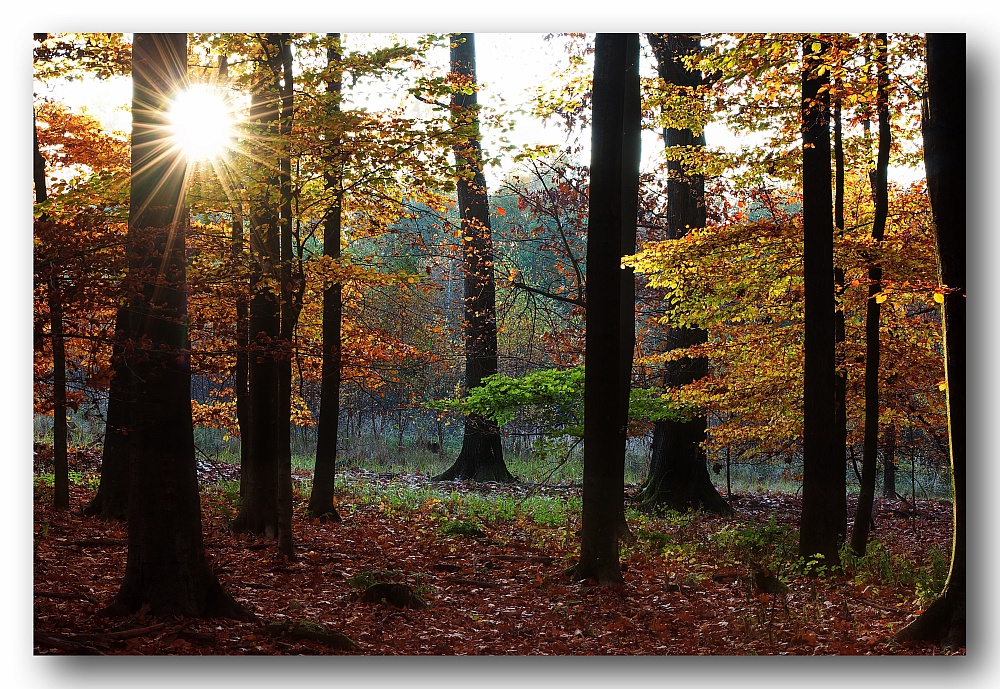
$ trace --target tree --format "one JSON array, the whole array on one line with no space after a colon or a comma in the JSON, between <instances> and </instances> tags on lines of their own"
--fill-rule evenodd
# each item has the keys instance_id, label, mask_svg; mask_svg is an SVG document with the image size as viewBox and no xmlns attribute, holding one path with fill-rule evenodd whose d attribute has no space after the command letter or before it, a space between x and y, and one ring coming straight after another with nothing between
<instances>
[{"instance_id":1,"label":"tree","mask_svg":"<svg viewBox=\"0 0 1000 689\"><path fill-rule=\"evenodd\" d=\"M316 456L313 484L307 512L315 517L328 517L337 522L341 519L334 502L334 489L340 410L340 392L342 372L343 283L337 279L323 291L322 343L321 414L318 422ZM335 196L324 218L324 234L323 255L336 262L341 257L342 223L341 209L343 198L342 175L343 160L341 154L342 138L337 131L329 143L329 166L324 179L325 185ZM341 109L342 70L341 65L342 53L340 33L331 33L326 36L330 41L327 51L327 65L330 72L327 88L330 98L329 107L332 115L340 114Z\"/></svg>"},{"instance_id":2,"label":"tree","mask_svg":"<svg viewBox=\"0 0 1000 689\"><path fill-rule=\"evenodd\" d=\"M823 556L826 567L838 566L841 536L846 530L846 481L843 448L836 445L836 409L835 310L833 270L833 237L830 121L829 67L824 62L827 43L807 35L803 40L802 104L802 190L805 327L804 348L803 484L799 550L803 557Z\"/></svg>"},{"instance_id":3,"label":"tree","mask_svg":"<svg viewBox=\"0 0 1000 689\"><path fill-rule=\"evenodd\" d=\"M59 267L50 259L48 282L52 356L53 362L53 435L54 469L53 506L66 510L69 506L69 476L67 446L66 362L63 329L62 302ZM33 179L36 205L45 203L47 199L45 160L39 148L37 117L33 117ZM37 219L38 224L48 222L48 215L43 212Z\"/></svg>"},{"instance_id":4,"label":"tree","mask_svg":"<svg viewBox=\"0 0 1000 689\"><path fill-rule=\"evenodd\" d=\"M249 120L257 154L248 184L250 197L250 245L253 258L250 288L251 292L248 336L250 349L248 390L250 411L249 452L242 457L241 476L242 502L233 524L234 530L267 535L277 539L279 531L278 485L282 479L279 423L282 419L279 389L279 348L281 336L281 252L279 195L281 186L276 148L280 135L281 102L279 80L283 70L281 39L277 33L260 36L261 63L257 65L256 84L252 93Z\"/></svg>"},{"instance_id":5,"label":"tree","mask_svg":"<svg viewBox=\"0 0 1000 689\"><path fill-rule=\"evenodd\" d=\"M279 333L282 350L278 368L279 419L277 424L279 456L277 471L278 530L277 535L278 548L288 558L295 556L292 531L293 495L291 473L292 373L293 340L295 329L302 307L302 298L305 285L301 261L294 249L292 166L289 146L291 141L294 107L294 84L291 34L278 34L271 39L278 44L281 70L277 86L280 98L278 162L280 242L280 326Z\"/></svg>"},{"instance_id":6,"label":"tree","mask_svg":"<svg viewBox=\"0 0 1000 689\"><path fill-rule=\"evenodd\" d=\"M129 437L130 481L128 556L122 587L105 612L110 615L127 615L146 608L151 615L223 616L249 620L253 615L226 593L212 571L204 550L194 449L190 388L190 355L186 334L186 276L184 192L185 162L179 151L171 148L166 132L165 112L170 98L185 85L187 66L187 34L135 34L133 41L132 172L129 220L129 248L130 312L125 364L135 373L131 380Z\"/></svg>"},{"instance_id":7,"label":"tree","mask_svg":"<svg viewBox=\"0 0 1000 689\"><path fill-rule=\"evenodd\" d=\"M464 276L463 299L466 365L465 372L465 390L480 386L484 377L497 373L497 348L494 255L487 193L480 142L474 34L452 34L450 54L454 91L452 97L452 123L455 136L454 152L458 174L458 201L461 217ZM500 436L497 426L482 416L470 415L465 418L462 450L451 467L434 479L441 480L468 478L478 481L515 481L504 463Z\"/></svg>"},{"instance_id":8,"label":"tree","mask_svg":"<svg viewBox=\"0 0 1000 689\"><path fill-rule=\"evenodd\" d=\"M861 484L850 544L856 554L863 555L866 549L871 523L876 480L879 431L879 402L880 325L882 265L871 260L868 270L869 285L865 324L866 355L865 359L864 430ZM876 35L877 94L876 103L879 125L879 137L877 161L871 176L872 193L875 203L875 214L872 230L872 238L877 244L884 240L888 210L888 173L891 138L890 117L888 103L888 35L882 32Z\"/></svg>"},{"instance_id":9,"label":"tree","mask_svg":"<svg viewBox=\"0 0 1000 689\"><path fill-rule=\"evenodd\" d=\"M622 252L631 234L634 243L638 182L640 114L638 80L638 34L598 34L596 40L593 99L592 152L587 251L587 297L584 411L584 458L583 503L580 559L572 571L577 579L594 578L601 585L619 585L623 582L619 559L618 545L624 528L624 464L627 433L628 391L632 360L628 330L634 328L634 303L630 301L621 266ZM625 310L630 327L623 328Z\"/></svg>"},{"instance_id":10,"label":"tree","mask_svg":"<svg viewBox=\"0 0 1000 689\"><path fill-rule=\"evenodd\" d=\"M94 382L107 380L105 315L112 300L120 296L124 257L122 248L125 226L117 217L125 203L118 185L107 180L126 178L129 164L127 143L105 132L99 122L89 115L73 113L55 102L42 100L34 113L34 162L36 206L48 208L36 217L36 291L43 283L49 287L46 302L51 333L55 472L54 499L68 503L66 409L77 409L84 398L97 399L98 389L70 389L69 382L85 370L86 380ZM35 78L40 81L86 76L101 79L129 73L131 45L123 41L123 34L59 34L35 34L34 55ZM104 451L99 492L84 509L84 514L124 519L127 502L127 447L121 428L128 403L122 398L128 371L120 372L122 331L119 327L114 338L117 348L112 354L111 363L118 366L111 380L106 416ZM57 193L53 198L46 187L47 167ZM75 178L75 186L66 185L67 177ZM82 321L79 314L89 312L92 316ZM51 159L46 161L41 149L48 151ZM119 317L127 314L121 307Z\"/></svg>"},{"instance_id":11,"label":"tree","mask_svg":"<svg viewBox=\"0 0 1000 689\"><path fill-rule=\"evenodd\" d=\"M939 640L945 649L956 650L966 646L966 407L965 353L966 349L966 286L965 265L966 243L966 93L965 34L929 34L926 38L927 87L922 124L926 173L934 225L939 285L943 296L942 313L949 444L952 474L953 506L953 543L950 568L943 592L912 622L894 635L895 640Z\"/></svg>"},{"instance_id":12,"label":"tree","mask_svg":"<svg viewBox=\"0 0 1000 689\"><path fill-rule=\"evenodd\" d=\"M731 507L719 494L709 477L704 445L708 418L702 413L683 421L666 420L655 423L651 448L649 472L638 499L648 508L663 507L680 511L701 508L723 514L731 513ZM672 156L668 163L667 196L667 239L680 239L692 228L705 228L706 212L704 194L704 175ZM702 83L701 71L688 69L684 61L697 53L700 41L698 34L647 34L657 62L658 74L668 88L679 90L690 98ZM664 378L665 387L674 387L691 383L707 374L708 363L705 357L669 361ZM703 149L705 145L704 132L696 133L689 127L664 126L665 149L669 154L680 155L692 148ZM671 349L691 347L707 342L707 331L699 328L669 327L665 337Z\"/></svg>"}]
</instances>

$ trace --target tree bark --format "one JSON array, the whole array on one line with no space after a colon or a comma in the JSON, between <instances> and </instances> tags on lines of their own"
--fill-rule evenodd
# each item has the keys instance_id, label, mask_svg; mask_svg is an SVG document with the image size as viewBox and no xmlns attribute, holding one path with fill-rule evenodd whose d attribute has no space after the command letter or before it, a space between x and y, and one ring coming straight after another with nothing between
<instances>
[{"instance_id":1,"label":"tree bark","mask_svg":"<svg viewBox=\"0 0 1000 689\"><path fill-rule=\"evenodd\" d=\"M660 421L655 424L651 448L649 473L637 498L645 509L700 509L721 514L731 514L731 506L718 492L710 478L704 446L707 428L707 416L700 414L685 421ZM704 176L696 171L685 169L680 161L670 160L668 164L667 197L667 234L669 239L680 239L691 229L705 227ZM695 53L701 44L699 34L647 34L656 59L659 77L668 84L695 89L702 84L702 72L687 69L682 57ZM708 374L708 366L706 358L686 358L669 364L664 379L665 386L675 387L687 384ZM671 348L689 347L707 342L707 332L700 329L670 327L667 333L667 341ZM664 128L665 147L705 147L704 133L696 136L690 129Z\"/></svg>"},{"instance_id":2,"label":"tree bark","mask_svg":"<svg viewBox=\"0 0 1000 689\"><path fill-rule=\"evenodd\" d=\"M294 249L291 164L289 146L292 128L294 101L293 60L290 34L275 34L272 40L277 43L281 72L274 77L281 80L275 85L280 95L279 141L280 251L280 274L281 284L280 329L281 356L278 363L278 393L279 397L278 442L279 454L276 480L278 508L278 525L277 542L279 550L288 558L294 558L294 546L292 530L293 496L291 473L291 425L292 359L294 330L300 314L304 280Z\"/></svg>"},{"instance_id":3,"label":"tree bark","mask_svg":"<svg viewBox=\"0 0 1000 689\"><path fill-rule=\"evenodd\" d=\"M856 554L863 555L866 550L870 529L876 482L879 422L880 312L881 306L877 298L881 290L882 266L871 262L868 269L869 286L865 325L866 356L865 361L865 408L861 484L850 544ZM871 177L871 183L875 204L872 237L877 244L883 241L888 214L888 170L891 139L890 118L888 104L888 80L887 33L876 34L875 56L877 72L877 86L876 105L879 123L879 144L876 165Z\"/></svg>"},{"instance_id":4,"label":"tree bark","mask_svg":"<svg viewBox=\"0 0 1000 689\"><path fill-rule=\"evenodd\" d=\"M96 516L103 519L127 520L129 489L129 447L127 434L129 422L129 396L132 384L130 369L125 364L125 343L129 330L128 320L129 312L127 305L123 305L117 310L111 360L113 371L109 386L104 439L102 454L100 481L97 493L84 510L85 516Z\"/></svg>"},{"instance_id":5,"label":"tree bark","mask_svg":"<svg viewBox=\"0 0 1000 689\"><path fill-rule=\"evenodd\" d=\"M121 588L104 613L111 615L128 615L143 609L155 616L223 616L247 620L253 616L224 591L210 567L204 550L194 448L190 388L190 355L187 338L184 188L185 162L178 151L164 151L162 130L168 100L185 83L187 34L136 34L133 41L132 178L130 197L128 252L129 256L130 310L126 365L133 371L129 423L130 485L128 551L126 569Z\"/></svg>"},{"instance_id":6,"label":"tree bark","mask_svg":"<svg viewBox=\"0 0 1000 689\"><path fill-rule=\"evenodd\" d=\"M635 230L638 170L639 122L638 96L638 34L597 34L593 96L592 152L587 251L587 296L584 411L584 458L583 505L580 560L572 571L576 579L594 578L599 585L619 585L623 583L618 547L622 533L624 490L624 462L627 433L628 386L623 365L626 356L631 363L631 352L625 352L629 339L623 332L624 281L621 272L621 252L627 237ZM628 316L634 327L634 303L628 304Z\"/></svg>"},{"instance_id":7,"label":"tree bark","mask_svg":"<svg viewBox=\"0 0 1000 689\"><path fill-rule=\"evenodd\" d=\"M890 499L894 499L898 497L896 489L896 463L895 456L897 431L895 424L891 424L885 427L883 445L884 449L883 454L883 487L882 492L883 498Z\"/></svg>"},{"instance_id":8,"label":"tree bark","mask_svg":"<svg viewBox=\"0 0 1000 689\"><path fill-rule=\"evenodd\" d=\"M466 361L465 390L480 386L484 377L497 373L497 344L494 257L486 183L483 168L479 128L474 33L451 34L451 71L460 89L471 89L471 94L456 90L452 97L452 126L456 139L454 151L458 173L458 200L461 216L464 271L463 299ZM471 479L475 481L512 482L516 480L504 462L499 429L492 421L472 413L465 420L462 450L452 466L433 480Z\"/></svg>"},{"instance_id":9,"label":"tree bark","mask_svg":"<svg viewBox=\"0 0 1000 689\"><path fill-rule=\"evenodd\" d=\"M804 461L799 551L805 559L821 555L827 568L839 566L839 547L846 529L846 480L844 447L837 447L836 412L835 309L833 263L833 209L831 169L829 71L819 72L826 53L826 44L807 35L803 40L802 132L803 140L802 184L803 192L805 334L803 455Z\"/></svg>"},{"instance_id":10,"label":"tree bark","mask_svg":"<svg viewBox=\"0 0 1000 689\"><path fill-rule=\"evenodd\" d=\"M237 286L235 297L235 341L236 351L233 372L235 409L240 441L241 471L243 466L242 458L249 454L250 434L250 421L248 380L249 352L248 346L249 288L248 276L244 271L245 229L243 217L243 198L237 195L232 201L231 212L231 231L230 258ZM220 80L228 80L228 57L221 54L218 59ZM244 483L241 472L241 498Z\"/></svg>"},{"instance_id":11,"label":"tree bark","mask_svg":"<svg viewBox=\"0 0 1000 689\"><path fill-rule=\"evenodd\" d=\"M945 291L942 312L949 437L953 494L953 543L951 564L944 590L920 616L895 634L895 641L936 640L947 650L958 650L966 645L966 389L965 367L966 335L965 301L966 297L965 257L966 249L966 93L965 34L930 34L926 35L927 91L922 122L925 165L935 233L939 283Z\"/></svg>"},{"instance_id":12,"label":"tree bark","mask_svg":"<svg viewBox=\"0 0 1000 689\"><path fill-rule=\"evenodd\" d=\"M835 325L835 363L836 447L844 448L846 454L848 432L847 425L847 369L844 348L846 337L845 313L841 299L845 289L845 276L843 267L834 265L834 278L836 298ZM845 182L845 168L842 121L842 82L839 76L835 80L836 100L834 106L834 153L835 165L834 220L836 239L842 239L845 229L844 204ZM839 534L839 539L846 539L846 518L843 523L845 531ZM841 54L838 50L838 61Z\"/></svg>"},{"instance_id":13,"label":"tree bark","mask_svg":"<svg viewBox=\"0 0 1000 689\"><path fill-rule=\"evenodd\" d=\"M342 374L342 282L337 280L323 292L321 402L317 434L317 445L312 489L307 510L310 516L342 521L335 505L335 481L340 409L340 390ZM327 89L331 101L329 106L336 133L331 140L325 175L325 188L335 196L324 218L324 256L338 262L341 257L342 220L341 215L343 162L340 114L342 86L342 58L341 37L339 33L331 33L326 36L331 42L326 54L330 73Z\"/></svg>"},{"instance_id":14,"label":"tree bark","mask_svg":"<svg viewBox=\"0 0 1000 689\"><path fill-rule=\"evenodd\" d=\"M259 142L257 148L259 160L250 174L250 242L252 255L250 292L248 385L250 416L250 451L242 458L241 487L242 499L239 512L233 522L234 530L278 538L278 485L280 469L279 424L280 420L278 351L280 344L280 255L279 200L274 199L274 192L280 188L274 144L279 135L280 95L277 90L277 79L282 70L280 48L269 33L262 43L264 65L259 66L259 77L251 97L250 123Z\"/></svg>"},{"instance_id":15,"label":"tree bark","mask_svg":"<svg viewBox=\"0 0 1000 689\"><path fill-rule=\"evenodd\" d=\"M48 299L50 314L50 328L53 362L53 432L54 474L53 507L57 509L67 509L69 505L69 478L67 444L67 418L65 350L63 331L62 300L57 261L50 258L49 265L50 271L48 283ZM45 160L39 149L37 124L33 118L33 178L36 204L44 203L47 199L47 189L45 179ZM47 214L42 214L38 220L43 223L48 221Z\"/></svg>"}]
</instances>

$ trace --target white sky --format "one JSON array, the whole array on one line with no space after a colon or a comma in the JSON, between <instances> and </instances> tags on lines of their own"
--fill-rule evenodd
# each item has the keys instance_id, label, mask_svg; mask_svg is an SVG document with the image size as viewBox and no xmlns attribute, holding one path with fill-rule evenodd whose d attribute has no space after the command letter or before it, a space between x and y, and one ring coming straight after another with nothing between
<instances>
[{"instance_id":1,"label":"white sky","mask_svg":"<svg viewBox=\"0 0 1000 689\"><path fill-rule=\"evenodd\" d=\"M553 73L566 67L567 59L563 41L558 38L546 41L543 33L488 33L476 33L477 76L481 85L480 102L486 107L530 110L537 86L549 80ZM127 106L131 99L131 79L122 77L105 81L80 80L42 87L42 93L97 116L108 128L128 131L131 121ZM566 131L554 121L546 124L525 114L516 116L517 126L505 135L513 144L524 146L543 144L560 145L567 143ZM662 142L658 133L646 131L643 135L643 165L651 164L662 153ZM714 125L708 131L711 146L721 145L722 140L735 141L721 125ZM489 154L500 149L499 132L484 129L484 146ZM505 170L489 166L486 172L490 189L496 189ZM589 135L585 134L582 140L581 158L586 163L589 147ZM374 94L366 106L377 108L381 99ZM446 68L447 52L441 54L442 67ZM650 64L643 67L648 71L654 69ZM389 102L396 94L391 94L384 102Z\"/></svg>"}]
</instances>

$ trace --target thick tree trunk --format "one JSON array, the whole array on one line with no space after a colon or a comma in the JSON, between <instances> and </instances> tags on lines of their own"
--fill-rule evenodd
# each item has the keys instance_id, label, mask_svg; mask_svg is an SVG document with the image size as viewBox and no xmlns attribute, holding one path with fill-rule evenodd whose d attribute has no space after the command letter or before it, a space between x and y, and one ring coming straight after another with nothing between
<instances>
[{"instance_id":1,"label":"thick tree trunk","mask_svg":"<svg viewBox=\"0 0 1000 689\"><path fill-rule=\"evenodd\" d=\"M340 389L342 373L342 282L338 280L323 292L321 402L317 434L317 447L312 489L307 510L310 516L342 521L335 505L335 481L340 409ZM324 256L339 262L341 250L342 216L341 218L343 161L341 153L342 139L339 129L330 142L331 157L327 162L325 181L327 190L333 193L334 199L324 218ZM332 42L327 51L328 67L331 73L327 88L331 102L329 107L332 115L337 117L341 111L342 73L340 33L333 33L326 36Z\"/></svg>"},{"instance_id":2,"label":"thick tree trunk","mask_svg":"<svg viewBox=\"0 0 1000 689\"><path fill-rule=\"evenodd\" d=\"M638 34L597 34L593 98L591 185L589 207L587 262L586 371L584 401L584 459L583 504L580 560L572 571L577 579L594 578L600 585L619 585L623 582L618 547L622 531L624 491L624 461L627 430L628 385L623 381L625 356L631 361L631 352L623 352L628 339L622 332L623 286L620 263L624 240L634 230L637 200L630 197L637 188L638 162L636 151L639 145L638 75ZM629 305L629 316L634 325L633 304Z\"/></svg>"},{"instance_id":3,"label":"thick tree trunk","mask_svg":"<svg viewBox=\"0 0 1000 689\"><path fill-rule=\"evenodd\" d=\"M806 559L820 554L826 567L839 566L839 547L846 529L846 484L844 446L837 447L836 414L835 309L833 263L833 209L831 169L829 70L819 71L827 47L817 39L807 36L803 42L804 63L802 101L803 162L802 167L804 245L805 333L803 456L804 460L799 550Z\"/></svg>"},{"instance_id":4,"label":"thick tree trunk","mask_svg":"<svg viewBox=\"0 0 1000 689\"><path fill-rule=\"evenodd\" d=\"M466 367L465 390L480 386L486 376L497 373L497 344L494 257L486 183L482 167L477 94L474 34L451 34L451 72L464 86L471 87L471 93L455 92L452 98L452 126L457 138L454 149L458 172L458 201L461 214L463 258L465 274L463 292ZM499 430L490 420L477 415L470 415L465 422L463 444L459 456L450 468L433 479L446 480L464 478L480 481L512 482L516 480L504 463Z\"/></svg>"},{"instance_id":5,"label":"thick tree trunk","mask_svg":"<svg viewBox=\"0 0 1000 689\"><path fill-rule=\"evenodd\" d=\"M128 435L130 451L130 484L128 554L124 579L118 593L105 612L110 615L125 615L144 610L155 616L224 616L247 620L253 616L224 591L211 569L204 551L194 449L190 389L190 356L186 332L186 267L183 202L185 167L179 153L164 154L162 144L163 115L169 97L184 83L187 65L186 34L136 34L133 41L132 175L129 221L129 279L131 286L129 329L126 364L133 371Z\"/></svg>"},{"instance_id":6,"label":"thick tree trunk","mask_svg":"<svg viewBox=\"0 0 1000 689\"><path fill-rule=\"evenodd\" d=\"M703 446L707 429L707 419L703 414L685 421L660 421L655 424L651 449L649 473L639 495L640 504L647 509L663 508L676 510L701 509L722 514L732 513L731 506L718 492L710 478ZM705 227L704 178L699 172L685 169L680 161L668 161L667 195L668 239L680 239L691 229ZM692 88L698 87L702 81L701 72L688 70L682 58L697 51L700 43L699 34L647 34L656 59L659 77L668 84ZM670 363L665 379L665 386L679 386L689 383L707 374L707 360L703 358L687 359ZM665 147L705 147L705 134L695 135L690 129L664 128ZM672 348L686 347L707 342L707 331L691 328L670 328L666 337Z\"/></svg>"},{"instance_id":7,"label":"thick tree trunk","mask_svg":"<svg viewBox=\"0 0 1000 689\"><path fill-rule=\"evenodd\" d=\"M926 36L927 64L927 96L922 124L926 173L934 223L940 285L946 290L942 307L949 438L952 470L954 523L951 567L943 592L919 617L894 635L897 641L918 640L939 640L945 649L956 650L966 646L966 383L965 372L966 326L965 306L966 294L965 258L966 248L966 95L965 34L930 34Z\"/></svg>"},{"instance_id":8,"label":"thick tree trunk","mask_svg":"<svg viewBox=\"0 0 1000 689\"><path fill-rule=\"evenodd\" d=\"M250 451L242 458L241 487L242 499L239 512L233 522L233 530L265 535L269 538L277 538L279 526L278 485L280 469L279 425L280 421L279 386L280 305L279 286L280 240L278 202L273 195L280 185L273 156L273 145L259 147L261 162L255 167L256 178L250 179L250 239L252 258L249 328L249 365ZM260 138L273 142L277 139L280 99L276 88L277 76L281 73L280 50L270 39L263 43L267 52L251 102L251 122Z\"/></svg>"},{"instance_id":9,"label":"thick tree trunk","mask_svg":"<svg viewBox=\"0 0 1000 689\"><path fill-rule=\"evenodd\" d=\"M866 308L865 333L866 350L865 369L865 405L862 474L856 514L850 544L856 554L863 555L866 550L871 524L877 469L879 420L880 314L881 306L877 298L881 290L882 266L870 263L868 274L870 283ZM877 91L876 100L879 122L879 144L876 165L871 178L875 207L872 236L877 244L883 240L888 214L888 171L891 136L888 102L888 75L887 34L883 33L876 36Z\"/></svg>"}]
</instances>

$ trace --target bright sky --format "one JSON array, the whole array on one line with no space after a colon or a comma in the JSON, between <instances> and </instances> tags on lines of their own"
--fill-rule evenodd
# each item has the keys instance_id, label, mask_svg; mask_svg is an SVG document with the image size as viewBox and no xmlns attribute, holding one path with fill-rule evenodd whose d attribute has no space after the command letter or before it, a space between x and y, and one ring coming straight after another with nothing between
<instances>
[{"instance_id":1,"label":"bright sky","mask_svg":"<svg viewBox=\"0 0 1000 689\"><path fill-rule=\"evenodd\" d=\"M545 40L545 33L476 33L477 75L481 85L480 102L485 106L509 111L519 109L530 110L536 87L546 82L553 73L568 65L563 41L558 38ZM80 80L44 87L42 93L63 101L72 107L84 109L101 119L108 128L128 131L131 121L127 106L131 99L131 79L116 78L106 81ZM523 146L540 144L561 145L567 142L566 131L554 122L547 124L525 114L516 116L517 124L513 132L505 134L512 143ZM662 142L656 132L643 132L643 165L650 165L662 152ZM721 140L734 141L723 126L715 126L707 130L711 145L721 145ZM484 146L488 153L500 150L499 132L484 129ZM490 189L496 189L505 170L488 167L486 172ZM583 135L581 156L584 162L589 154L589 135ZM378 107L380 99L374 94L367 106ZM446 68L447 52L441 54L442 67ZM649 63L642 68L651 72L653 66Z\"/></svg>"}]
</instances>

